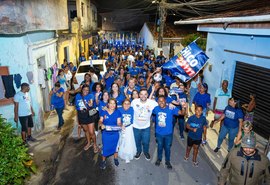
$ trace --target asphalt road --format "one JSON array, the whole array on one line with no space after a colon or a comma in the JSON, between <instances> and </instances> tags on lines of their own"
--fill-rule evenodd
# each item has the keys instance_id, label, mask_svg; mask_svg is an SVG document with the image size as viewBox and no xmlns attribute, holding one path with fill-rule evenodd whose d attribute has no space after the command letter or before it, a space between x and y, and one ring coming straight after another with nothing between
<instances>
[{"instance_id":1,"label":"asphalt road","mask_svg":"<svg viewBox=\"0 0 270 185\"><path fill-rule=\"evenodd\" d=\"M120 160L120 164L117 168L112 162L113 157L110 157L107 161L107 168L104 170L99 169L99 163L101 160L101 154L93 154L93 147L86 151L83 150L85 142L84 138L76 142L73 137L76 132L76 126L74 131L67 139L62 154L59 159L56 175L52 184L59 185L66 184L73 185L136 185L204 185L213 185L217 184L217 172L214 172L210 166L202 156L198 155L199 167L193 167L190 156L189 162L185 162L183 158L186 146L186 140L182 141L178 135L178 127L175 128L174 137L171 152L171 161L173 168L172 170L168 170L165 165L164 158L162 164L158 167L154 165L157 155L153 127L152 128L150 149L151 161L146 161L143 154L139 160L134 160L127 164L124 161ZM101 143L100 134L98 135L98 143Z\"/></svg>"}]
</instances>

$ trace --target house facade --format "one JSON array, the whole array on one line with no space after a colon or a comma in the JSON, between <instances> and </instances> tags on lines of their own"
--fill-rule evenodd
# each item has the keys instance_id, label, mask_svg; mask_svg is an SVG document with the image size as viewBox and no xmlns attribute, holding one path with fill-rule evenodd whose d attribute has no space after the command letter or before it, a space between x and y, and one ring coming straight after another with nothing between
<instances>
[{"instance_id":1,"label":"house facade","mask_svg":"<svg viewBox=\"0 0 270 185\"><path fill-rule=\"evenodd\" d=\"M7 121L14 124L14 106L13 102L14 92L20 91L20 84L25 82L30 84L30 93L32 101L32 106L35 112L34 121L35 122L34 131L38 131L42 129L44 121L43 118L43 113L49 110L48 93L52 86L52 79L47 72L52 68L57 66L57 39L55 30L68 29L67 3L66 0L55 1L53 0L49 0L45 3L41 3L37 0L31 1L14 1L10 5L7 1L1 2L0 6L1 10L0 16L1 21L0 32L0 41L1 45L0 56L0 77L6 76L10 77L8 82L4 82L3 91L4 89L4 96L2 93L0 100L0 111L3 117L7 119Z\"/></svg>"},{"instance_id":2,"label":"house facade","mask_svg":"<svg viewBox=\"0 0 270 185\"><path fill-rule=\"evenodd\" d=\"M239 99L241 104L248 103L250 94L253 93L257 95L256 103L257 101L256 109L254 115L254 127L255 131L266 138L270 136L270 124L268 116L270 112L268 108L270 105L269 97L270 91L268 87L270 84L270 56L269 52L270 44L270 16L269 15L260 15L229 17L216 17L203 19L180 21L175 22L175 24L198 24L197 30L203 32L207 32L207 44L206 53L209 58L208 63L204 70L204 79L206 83L208 83L209 88L208 92L211 94L212 102L213 102L215 91L221 86L222 80L229 80L229 87L232 91L235 98Z\"/></svg>"}]
</instances>

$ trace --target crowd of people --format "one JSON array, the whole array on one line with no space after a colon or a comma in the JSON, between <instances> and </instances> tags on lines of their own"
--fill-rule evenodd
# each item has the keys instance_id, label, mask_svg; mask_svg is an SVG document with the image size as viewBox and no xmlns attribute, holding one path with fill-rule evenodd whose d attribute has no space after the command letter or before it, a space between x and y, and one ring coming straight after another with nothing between
<instances>
[{"instance_id":1,"label":"crowd of people","mask_svg":"<svg viewBox=\"0 0 270 185\"><path fill-rule=\"evenodd\" d=\"M118 156L128 163L134 159L140 159L142 152L146 160L151 160L149 149L152 122L154 124L158 155L155 165L159 166L162 160L163 149L165 153L165 163L168 169L173 169L170 160L170 153L175 125L179 125L179 139L187 141L186 155L182 157L188 162L191 149L193 149L192 163L196 168L199 164L197 158L199 146L207 143L207 132L208 122L206 118L211 104L211 96L208 92L208 86L203 79L202 73L197 74L192 80L187 83L182 82L179 78L172 75L170 70L165 71L161 68L167 59L162 52L157 56L148 48L124 48L111 47L109 52L100 52L96 47L90 52L90 56L93 60L98 56L106 60L107 73L102 77L95 68L91 68L85 75L83 81L78 89L74 89L73 85L76 68L72 63L65 62L59 70L58 81L50 91L50 100L58 115L59 119L58 130L65 124L62 115L64 108L70 105L75 105L77 112L79 132L83 129L88 140L83 150L87 151L92 145L95 153L100 151L96 139L100 129L102 136L102 161L100 165L101 170L106 168L106 158L114 155L114 165L119 166ZM225 137L229 134L228 153L235 147L240 148L241 155L245 156L248 161L251 155L260 155L254 145L255 135L252 131L252 113L256 106L256 95L251 93L251 102L243 106L246 111L245 115L239 105L239 101L233 98L229 89L227 80L223 80L221 87L216 92L214 96L213 110L215 117L209 126L213 127L215 123L220 122L220 131L215 152L218 152ZM262 170L269 179L269 161ZM223 170L228 174L229 167L224 165ZM245 149L250 147L254 149L253 153ZM253 144L249 141L246 137L252 138ZM15 102L20 100L15 95ZM26 140L25 131L22 139ZM186 137L184 135L185 129L188 133ZM249 178L258 177L252 174ZM222 183L226 175L223 175ZM82 63L85 59L80 58ZM230 156L227 160L231 161Z\"/></svg>"}]
</instances>

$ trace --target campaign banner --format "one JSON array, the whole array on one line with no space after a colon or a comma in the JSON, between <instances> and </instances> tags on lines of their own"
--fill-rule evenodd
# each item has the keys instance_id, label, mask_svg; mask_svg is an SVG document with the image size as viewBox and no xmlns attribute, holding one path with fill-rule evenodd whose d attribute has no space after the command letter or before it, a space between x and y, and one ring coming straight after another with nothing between
<instances>
[{"instance_id":1,"label":"campaign banner","mask_svg":"<svg viewBox=\"0 0 270 185\"><path fill-rule=\"evenodd\" d=\"M195 42L192 42L175 56L170 59L169 61L162 65L162 68L166 70L170 70L173 76L177 76L179 78L184 82L186 82L193 78L204 66L209 58L208 57L198 46Z\"/></svg>"}]
</instances>

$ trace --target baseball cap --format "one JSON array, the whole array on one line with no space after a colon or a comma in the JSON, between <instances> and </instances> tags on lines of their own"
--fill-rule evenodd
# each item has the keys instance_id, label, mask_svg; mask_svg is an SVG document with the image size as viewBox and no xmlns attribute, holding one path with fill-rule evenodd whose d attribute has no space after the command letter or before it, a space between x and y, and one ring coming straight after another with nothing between
<instances>
[{"instance_id":1,"label":"baseball cap","mask_svg":"<svg viewBox=\"0 0 270 185\"><path fill-rule=\"evenodd\" d=\"M253 135L245 135L242 139L241 143L241 147L246 148L255 148L256 144L256 137Z\"/></svg>"}]
</instances>

